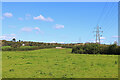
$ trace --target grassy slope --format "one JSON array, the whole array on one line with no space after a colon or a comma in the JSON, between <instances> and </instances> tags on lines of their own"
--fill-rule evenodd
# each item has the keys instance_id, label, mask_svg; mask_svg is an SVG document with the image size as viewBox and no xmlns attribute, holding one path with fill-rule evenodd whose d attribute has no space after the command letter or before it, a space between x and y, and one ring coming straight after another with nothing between
<instances>
[{"instance_id":1,"label":"grassy slope","mask_svg":"<svg viewBox=\"0 0 120 80\"><path fill-rule=\"evenodd\" d=\"M27 51L9 51L11 52L4 51L2 52L3 58L3 78L41 78L45 77L50 78L54 78L52 77L59 78L63 77L72 78L100 78L106 77L109 78L113 77L114 78L118 76L118 63L115 62L118 61L118 56L116 55L95 55L77 54L71 54L71 49L39 49L41 50Z\"/></svg>"}]
</instances>

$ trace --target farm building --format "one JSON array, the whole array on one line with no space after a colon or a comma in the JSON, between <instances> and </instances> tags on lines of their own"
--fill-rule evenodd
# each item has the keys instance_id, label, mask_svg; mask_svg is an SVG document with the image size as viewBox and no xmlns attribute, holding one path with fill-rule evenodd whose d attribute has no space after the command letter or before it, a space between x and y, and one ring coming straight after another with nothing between
<instances>
[{"instance_id":1,"label":"farm building","mask_svg":"<svg viewBox=\"0 0 120 80\"><path fill-rule=\"evenodd\" d=\"M25 44L22 44L22 46L25 46Z\"/></svg>"}]
</instances>

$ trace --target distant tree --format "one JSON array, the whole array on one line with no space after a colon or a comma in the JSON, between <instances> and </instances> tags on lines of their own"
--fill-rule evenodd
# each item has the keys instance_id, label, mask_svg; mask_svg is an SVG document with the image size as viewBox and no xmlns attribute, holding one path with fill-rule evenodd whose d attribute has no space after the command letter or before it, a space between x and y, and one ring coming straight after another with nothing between
<instances>
[{"instance_id":1,"label":"distant tree","mask_svg":"<svg viewBox=\"0 0 120 80\"><path fill-rule=\"evenodd\" d=\"M18 48L22 46L23 45L19 42L14 42L11 46L11 47L16 48Z\"/></svg>"},{"instance_id":2,"label":"distant tree","mask_svg":"<svg viewBox=\"0 0 120 80\"><path fill-rule=\"evenodd\" d=\"M14 42L16 42L16 39L14 38L11 40Z\"/></svg>"},{"instance_id":3,"label":"distant tree","mask_svg":"<svg viewBox=\"0 0 120 80\"><path fill-rule=\"evenodd\" d=\"M117 41L113 41L115 42L113 43L117 45Z\"/></svg>"},{"instance_id":4,"label":"distant tree","mask_svg":"<svg viewBox=\"0 0 120 80\"><path fill-rule=\"evenodd\" d=\"M18 41L21 42L21 40Z\"/></svg>"},{"instance_id":5,"label":"distant tree","mask_svg":"<svg viewBox=\"0 0 120 80\"><path fill-rule=\"evenodd\" d=\"M116 54L117 52L117 45L115 44L111 45L108 47L109 54Z\"/></svg>"}]
</instances>

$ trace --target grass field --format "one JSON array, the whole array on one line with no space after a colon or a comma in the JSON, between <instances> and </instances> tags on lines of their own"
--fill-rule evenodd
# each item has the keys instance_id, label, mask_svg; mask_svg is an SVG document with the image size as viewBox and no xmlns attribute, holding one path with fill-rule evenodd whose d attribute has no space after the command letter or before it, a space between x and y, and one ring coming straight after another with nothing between
<instances>
[{"instance_id":1,"label":"grass field","mask_svg":"<svg viewBox=\"0 0 120 80\"><path fill-rule=\"evenodd\" d=\"M118 55L96 55L78 54L71 54L71 49L39 49L41 50L25 51L3 51L2 54L2 75L3 78L66 78L64 77L69 78L117 78L118 76Z\"/></svg>"}]
</instances>

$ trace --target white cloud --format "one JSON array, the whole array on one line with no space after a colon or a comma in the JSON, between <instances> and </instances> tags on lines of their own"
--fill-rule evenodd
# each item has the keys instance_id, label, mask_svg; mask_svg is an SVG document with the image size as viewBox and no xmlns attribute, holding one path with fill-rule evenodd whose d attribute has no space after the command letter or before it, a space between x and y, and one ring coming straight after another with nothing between
<instances>
[{"instance_id":1,"label":"white cloud","mask_svg":"<svg viewBox=\"0 0 120 80\"><path fill-rule=\"evenodd\" d=\"M53 19L49 17L47 18L43 17L45 16L39 15L41 16L33 17L34 20L39 20L46 21L53 22Z\"/></svg>"},{"instance_id":2,"label":"white cloud","mask_svg":"<svg viewBox=\"0 0 120 80\"><path fill-rule=\"evenodd\" d=\"M56 41L52 41L49 43L58 43Z\"/></svg>"},{"instance_id":3,"label":"white cloud","mask_svg":"<svg viewBox=\"0 0 120 80\"><path fill-rule=\"evenodd\" d=\"M39 33L43 34L44 32L39 29L41 28L37 27L33 28L38 31L35 32L38 33Z\"/></svg>"},{"instance_id":4,"label":"white cloud","mask_svg":"<svg viewBox=\"0 0 120 80\"><path fill-rule=\"evenodd\" d=\"M51 18L49 17L45 19L47 20L45 21L49 21L51 22L55 21Z\"/></svg>"},{"instance_id":5,"label":"white cloud","mask_svg":"<svg viewBox=\"0 0 120 80\"><path fill-rule=\"evenodd\" d=\"M60 42L58 43L64 44L66 42Z\"/></svg>"},{"instance_id":6,"label":"white cloud","mask_svg":"<svg viewBox=\"0 0 120 80\"><path fill-rule=\"evenodd\" d=\"M40 29L39 27L33 27L35 28L28 27L24 27L20 30L26 32L28 32L35 31L36 29L36 33L43 33Z\"/></svg>"},{"instance_id":7,"label":"white cloud","mask_svg":"<svg viewBox=\"0 0 120 80\"><path fill-rule=\"evenodd\" d=\"M88 41L95 43L96 43L96 41L95 39L91 39ZM101 39L106 39L102 37ZM102 42L103 42L103 40L99 40ZM99 41L98 39L97 42L99 42Z\"/></svg>"},{"instance_id":8,"label":"white cloud","mask_svg":"<svg viewBox=\"0 0 120 80\"><path fill-rule=\"evenodd\" d=\"M60 42L52 41L49 43L57 43L64 44L66 42Z\"/></svg>"},{"instance_id":9,"label":"white cloud","mask_svg":"<svg viewBox=\"0 0 120 80\"><path fill-rule=\"evenodd\" d=\"M55 28L58 29L60 29L64 28L64 25L62 25L56 24Z\"/></svg>"},{"instance_id":10,"label":"white cloud","mask_svg":"<svg viewBox=\"0 0 120 80\"><path fill-rule=\"evenodd\" d=\"M12 17L13 16L12 13L9 13L7 12L3 14L5 17Z\"/></svg>"},{"instance_id":11,"label":"white cloud","mask_svg":"<svg viewBox=\"0 0 120 80\"><path fill-rule=\"evenodd\" d=\"M33 18L36 20L45 20L45 18L41 15Z\"/></svg>"},{"instance_id":12,"label":"white cloud","mask_svg":"<svg viewBox=\"0 0 120 80\"><path fill-rule=\"evenodd\" d=\"M0 39L6 39L6 36L0 36Z\"/></svg>"},{"instance_id":13,"label":"white cloud","mask_svg":"<svg viewBox=\"0 0 120 80\"><path fill-rule=\"evenodd\" d=\"M25 27L20 30L27 32L30 32L34 29L30 27Z\"/></svg>"},{"instance_id":14,"label":"white cloud","mask_svg":"<svg viewBox=\"0 0 120 80\"><path fill-rule=\"evenodd\" d=\"M9 34L12 36L16 36L16 34Z\"/></svg>"},{"instance_id":15,"label":"white cloud","mask_svg":"<svg viewBox=\"0 0 120 80\"><path fill-rule=\"evenodd\" d=\"M16 36L16 34L3 34L6 36Z\"/></svg>"},{"instance_id":16,"label":"white cloud","mask_svg":"<svg viewBox=\"0 0 120 80\"><path fill-rule=\"evenodd\" d=\"M100 42L104 42L104 40L100 40Z\"/></svg>"},{"instance_id":17,"label":"white cloud","mask_svg":"<svg viewBox=\"0 0 120 80\"><path fill-rule=\"evenodd\" d=\"M5 34L1 36L0 35L0 40L10 40L17 35L15 34Z\"/></svg>"},{"instance_id":18,"label":"white cloud","mask_svg":"<svg viewBox=\"0 0 120 80\"><path fill-rule=\"evenodd\" d=\"M34 29L40 31L40 28L39 27L35 27Z\"/></svg>"},{"instance_id":19,"label":"white cloud","mask_svg":"<svg viewBox=\"0 0 120 80\"><path fill-rule=\"evenodd\" d=\"M23 18L19 17L18 20L23 20Z\"/></svg>"},{"instance_id":20,"label":"white cloud","mask_svg":"<svg viewBox=\"0 0 120 80\"><path fill-rule=\"evenodd\" d=\"M100 39L107 39L104 37L100 37Z\"/></svg>"},{"instance_id":21,"label":"white cloud","mask_svg":"<svg viewBox=\"0 0 120 80\"><path fill-rule=\"evenodd\" d=\"M112 36L112 38L119 38L120 36Z\"/></svg>"}]
</instances>

